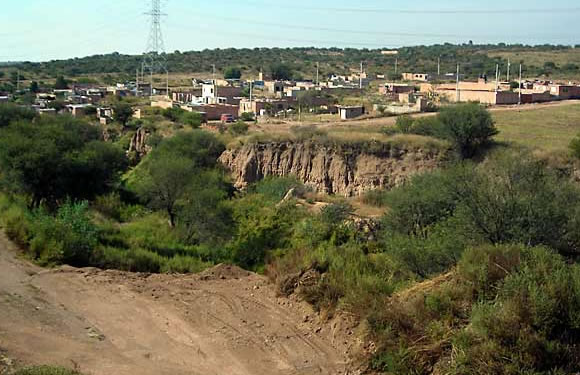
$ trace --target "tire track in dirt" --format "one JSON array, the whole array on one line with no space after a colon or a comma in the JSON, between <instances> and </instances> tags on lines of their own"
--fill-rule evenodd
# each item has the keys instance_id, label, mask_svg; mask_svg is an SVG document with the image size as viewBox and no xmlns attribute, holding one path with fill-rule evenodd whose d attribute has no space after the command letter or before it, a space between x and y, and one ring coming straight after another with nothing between
<instances>
[{"instance_id":1,"label":"tire track in dirt","mask_svg":"<svg viewBox=\"0 0 580 375\"><path fill-rule=\"evenodd\" d=\"M265 278L233 267L220 266L199 275L178 276L172 275L151 275L66 267L46 271L17 258L15 248L0 232L0 351L17 363L30 364L79 365L81 370L93 375L115 374L120 375L138 374L149 375L211 374L247 375L266 374L273 375L348 374L345 356L330 344L331 340L322 333L313 333L313 327L303 323L303 314L310 307L282 302Z\"/></svg>"}]
</instances>

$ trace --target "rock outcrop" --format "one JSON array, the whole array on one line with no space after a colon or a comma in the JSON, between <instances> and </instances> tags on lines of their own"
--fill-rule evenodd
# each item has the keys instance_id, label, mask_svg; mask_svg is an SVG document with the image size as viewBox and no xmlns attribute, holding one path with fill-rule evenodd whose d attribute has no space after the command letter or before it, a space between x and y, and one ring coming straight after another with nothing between
<instances>
[{"instance_id":1,"label":"rock outcrop","mask_svg":"<svg viewBox=\"0 0 580 375\"><path fill-rule=\"evenodd\" d=\"M131 139L129 146L128 153L135 153L137 160L139 160L150 152L152 148L147 142L148 138L149 138L150 134L145 128L141 127L136 132Z\"/></svg>"},{"instance_id":2,"label":"rock outcrop","mask_svg":"<svg viewBox=\"0 0 580 375\"><path fill-rule=\"evenodd\" d=\"M247 144L237 149L227 150L221 155L220 160L232 172L236 187L242 188L267 176L295 176L306 185L318 192L346 196L356 196L373 189L389 189L401 184L414 174L435 169L440 166L447 154L447 150L432 150L408 149L372 142L361 144L335 145L331 144L322 145L311 142L289 142L278 142Z\"/></svg>"}]
</instances>

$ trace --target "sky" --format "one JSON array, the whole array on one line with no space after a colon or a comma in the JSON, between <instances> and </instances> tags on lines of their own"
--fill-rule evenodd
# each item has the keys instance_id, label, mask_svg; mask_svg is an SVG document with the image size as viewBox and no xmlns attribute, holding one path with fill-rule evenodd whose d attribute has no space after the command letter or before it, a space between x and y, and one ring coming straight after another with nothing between
<instances>
[{"instance_id":1,"label":"sky","mask_svg":"<svg viewBox=\"0 0 580 375\"><path fill-rule=\"evenodd\" d=\"M547 2L543 0L488 0L484 2L469 0L415 0L406 2L390 0L289 0L162 0L163 11L162 28L166 52L236 47L329 47L384 48L442 43L473 43L580 44L580 0L559 0ZM150 17L146 14L151 6L151 0L0 0L0 61L44 61L115 52L127 54L141 54L146 50L150 27Z\"/></svg>"}]
</instances>

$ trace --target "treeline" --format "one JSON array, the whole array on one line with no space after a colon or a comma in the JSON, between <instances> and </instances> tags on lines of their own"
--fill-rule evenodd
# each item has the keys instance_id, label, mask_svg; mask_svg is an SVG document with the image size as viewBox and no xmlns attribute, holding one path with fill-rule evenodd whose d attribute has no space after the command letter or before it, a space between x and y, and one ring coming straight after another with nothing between
<instances>
[{"instance_id":1,"label":"treeline","mask_svg":"<svg viewBox=\"0 0 580 375\"><path fill-rule=\"evenodd\" d=\"M218 71L225 72L230 68L234 67L242 72L255 74L260 71L270 73L272 67L281 62L287 63L296 74L295 78L313 78L316 70L316 63L320 63L321 75L349 73L352 68L357 68L362 60L365 64L367 70L373 73L394 74L395 59L398 59L398 72L409 71L436 73L438 60L441 59L442 73L455 72L456 63L462 64L462 73L471 79L481 74L494 75L496 63L507 64L507 62L497 58L490 58L487 53L494 50L511 51L562 51L571 47L546 45L537 46L507 45L502 43L497 45L480 45L466 44L460 45L446 44L427 46L406 47L399 49L399 56L382 55L380 49L328 48L286 48L220 49L182 52L175 51L166 55L170 71L175 73L186 72L210 72L214 63ZM36 63L28 62L20 63L14 66L23 71L47 78L60 76L75 77L91 74L124 74L127 79L133 77L142 60L141 56L113 54ZM545 67L527 67L527 71L536 73ZM566 67L556 67L561 70ZM567 68L572 68L572 63Z\"/></svg>"}]
</instances>

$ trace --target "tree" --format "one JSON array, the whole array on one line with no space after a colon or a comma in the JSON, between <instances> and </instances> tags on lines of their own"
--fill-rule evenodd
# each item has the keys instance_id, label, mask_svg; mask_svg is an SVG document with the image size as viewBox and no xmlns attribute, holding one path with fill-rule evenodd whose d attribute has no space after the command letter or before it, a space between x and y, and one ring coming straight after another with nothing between
<instances>
[{"instance_id":1,"label":"tree","mask_svg":"<svg viewBox=\"0 0 580 375\"><path fill-rule=\"evenodd\" d=\"M136 170L134 178L133 187L141 199L152 208L162 210L167 214L170 227L188 223L195 225L200 224L192 216L192 210L199 205L196 196L206 189L219 189L218 183L214 184L209 182L217 180L199 177L215 169L217 165L217 159L225 148L213 135L199 130L188 133L179 133L174 137L164 140L157 148L153 150ZM202 217L205 213L199 209L195 209L195 215ZM190 239L195 237L190 228L186 232Z\"/></svg>"},{"instance_id":2,"label":"tree","mask_svg":"<svg viewBox=\"0 0 580 375\"><path fill-rule=\"evenodd\" d=\"M61 75L62 76L58 76L55 83L55 89L61 90L64 89L68 89L68 81Z\"/></svg>"},{"instance_id":3,"label":"tree","mask_svg":"<svg viewBox=\"0 0 580 375\"><path fill-rule=\"evenodd\" d=\"M34 81L32 81L30 85L30 92L35 93L39 92L39 87L38 82Z\"/></svg>"},{"instance_id":4,"label":"tree","mask_svg":"<svg viewBox=\"0 0 580 375\"><path fill-rule=\"evenodd\" d=\"M22 107L12 104L0 104L0 128L7 126L12 122L23 120L31 120L36 117L36 113L32 110L28 108Z\"/></svg>"},{"instance_id":5,"label":"tree","mask_svg":"<svg viewBox=\"0 0 580 375\"><path fill-rule=\"evenodd\" d=\"M117 179L126 166L126 158L122 149L112 144L101 141L102 134L99 128L67 116L39 118L34 123L23 121L17 122L0 129L0 167L2 171L1 181L10 192L27 195L30 199L30 207L37 207L44 202L50 206L54 206L68 197L74 199L90 199L97 195L105 193Z\"/></svg>"},{"instance_id":6,"label":"tree","mask_svg":"<svg viewBox=\"0 0 580 375\"><path fill-rule=\"evenodd\" d=\"M272 79L277 80L288 80L292 79L292 69L289 65L282 63L278 63L271 66L271 73Z\"/></svg>"},{"instance_id":7,"label":"tree","mask_svg":"<svg viewBox=\"0 0 580 375\"><path fill-rule=\"evenodd\" d=\"M224 71L224 75L225 79L239 79L242 77L242 73L240 68L236 67L229 67Z\"/></svg>"},{"instance_id":8,"label":"tree","mask_svg":"<svg viewBox=\"0 0 580 375\"><path fill-rule=\"evenodd\" d=\"M470 158L474 156L480 147L487 145L498 132L498 131L489 112L477 103L467 103L449 107L444 107L438 115L438 119L441 125L435 130L435 136L452 141L460 155L464 158Z\"/></svg>"},{"instance_id":9,"label":"tree","mask_svg":"<svg viewBox=\"0 0 580 375\"><path fill-rule=\"evenodd\" d=\"M118 101L117 103L113 105L114 120L120 122L124 127L133 116L133 109L131 105L122 101Z\"/></svg>"}]
</instances>

